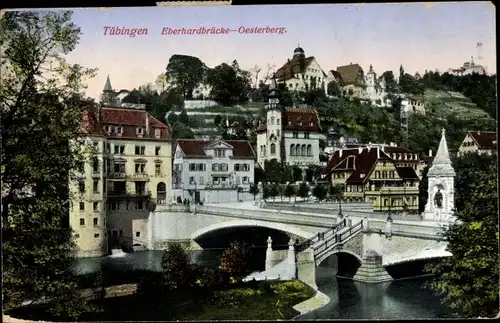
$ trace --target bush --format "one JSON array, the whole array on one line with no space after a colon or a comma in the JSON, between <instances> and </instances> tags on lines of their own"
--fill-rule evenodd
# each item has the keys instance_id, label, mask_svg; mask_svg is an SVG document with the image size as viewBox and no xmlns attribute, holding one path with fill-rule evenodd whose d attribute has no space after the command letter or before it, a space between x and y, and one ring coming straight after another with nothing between
<instances>
[{"instance_id":1,"label":"bush","mask_svg":"<svg viewBox=\"0 0 500 323\"><path fill-rule=\"evenodd\" d=\"M194 284L193 275L194 269L190 262L186 252L180 243L171 243L163 253L162 261L163 275L163 281L166 288L173 289L188 288Z\"/></svg>"},{"instance_id":2,"label":"bush","mask_svg":"<svg viewBox=\"0 0 500 323\"><path fill-rule=\"evenodd\" d=\"M303 182L302 182L299 187L298 195L303 198L307 198L309 195L310 189L307 183Z\"/></svg>"},{"instance_id":3,"label":"bush","mask_svg":"<svg viewBox=\"0 0 500 323\"><path fill-rule=\"evenodd\" d=\"M245 276L249 253L249 248L245 243L237 242L232 242L229 248L224 251L220 258L220 270L223 275L226 274L226 278L233 279L237 282L241 281L244 276Z\"/></svg>"}]
</instances>

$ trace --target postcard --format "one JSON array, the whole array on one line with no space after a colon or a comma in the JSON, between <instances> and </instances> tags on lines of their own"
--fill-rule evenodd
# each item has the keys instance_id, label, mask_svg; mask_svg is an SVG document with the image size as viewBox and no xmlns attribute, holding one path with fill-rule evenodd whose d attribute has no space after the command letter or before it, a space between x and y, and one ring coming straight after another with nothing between
<instances>
[{"instance_id":1,"label":"postcard","mask_svg":"<svg viewBox=\"0 0 500 323\"><path fill-rule=\"evenodd\" d=\"M149 321L371 319L498 318L498 213L496 43L494 6L488 2L435 3L270 5L250 6L206 5L112 8L25 9L4 11L1 17L2 221L4 321Z\"/></svg>"}]
</instances>

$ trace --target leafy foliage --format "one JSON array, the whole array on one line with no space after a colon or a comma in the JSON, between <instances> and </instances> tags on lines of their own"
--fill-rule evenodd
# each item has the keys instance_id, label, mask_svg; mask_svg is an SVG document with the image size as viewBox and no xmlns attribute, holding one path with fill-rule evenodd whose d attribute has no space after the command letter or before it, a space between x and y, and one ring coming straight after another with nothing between
<instances>
[{"instance_id":1,"label":"leafy foliage","mask_svg":"<svg viewBox=\"0 0 500 323\"><path fill-rule=\"evenodd\" d=\"M448 250L452 253L451 257L443 259L438 264L426 269L437 276L426 286L441 295L443 302L451 307L455 312L457 316L470 318L479 317L494 317L498 312L499 296L498 289L499 271L500 265L499 261L498 200L498 186L497 166L496 162L481 169L476 169L476 175L467 194L467 199L459 198L464 201L464 207L455 214L460 221L454 223L445 231L444 236L448 242ZM458 191L457 195L464 194Z\"/></svg>"},{"instance_id":2,"label":"leafy foliage","mask_svg":"<svg viewBox=\"0 0 500 323\"><path fill-rule=\"evenodd\" d=\"M187 288L192 285L193 281L191 281L193 269L193 267L190 262L187 253L180 243L173 243L168 245L168 248L164 250L162 257L163 280L164 286L168 289L178 289Z\"/></svg>"},{"instance_id":3,"label":"leafy foliage","mask_svg":"<svg viewBox=\"0 0 500 323\"><path fill-rule=\"evenodd\" d=\"M5 309L10 309L29 299L36 301L42 298L51 299L51 311L54 315L70 319L78 318L83 312L97 310L79 296L77 282L69 270L73 260L74 242L67 215L70 207L68 183L84 156L79 150L73 149L71 142L83 144L79 136L79 123L82 118L82 105L92 104L81 100L82 79L92 76L95 71L86 69L81 66L68 64L63 57L74 49L79 39L80 29L71 22L71 11L48 12L13 11L5 13L1 19L0 38L2 65L2 74L0 92L2 126L1 131L2 180L3 298Z\"/></svg>"},{"instance_id":4,"label":"leafy foliage","mask_svg":"<svg viewBox=\"0 0 500 323\"><path fill-rule=\"evenodd\" d=\"M269 197L272 197L273 199L274 200L276 196L278 196L280 194L279 185L275 183L270 183L272 184L268 184Z\"/></svg>"},{"instance_id":5,"label":"leafy foliage","mask_svg":"<svg viewBox=\"0 0 500 323\"><path fill-rule=\"evenodd\" d=\"M177 87L181 89L184 99L192 99L194 90L197 86L201 84L206 74L207 68L203 62L198 57L176 54L170 57L166 70L165 75L168 81L173 83Z\"/></svg>"},{"instance_id":6,"label":"leafy foliage","mask_svg":"<svg viewBox=\"0 0 500 323\"><path fill-rule=\"evenodd\" d=\"M254 201L256 197L259 193L259 188L257 183L254 183L250 185L249 191L254 197Z\"/></svg>"},{"instance_id":7,"label":"leafy foliage","mask_svg":"<svg viewBox=\"0 0 500 323\"><path fill-rule=\"evenodd\" d=\"M308 184L304 182L303 182L299 184L298 194L299 196L305 199L306 198L309 196L310 189Z\"/></svg>"},{"instance_id":8,"label":"leafy foliage","mask_svg":"<svg viewBox=\"0 0 500 323\"><path fill-rule=\"evenodd\" d=\"M211 87L211 97L217 101L225 105L229 105L234 103L238 103L247 101L247 95L250 91L250 76L248 72L240 69L236 60L230 65L223 63L208 71L206 81Z\"/></svg>"},{"instance_id":9,"label":"leafy foliage","mask_svg":"<svg viewBox=\"0 0 500 323\"><path fill-rule=\"evenodd\" d=\"M321 184L318 184L313 188L312 193L317 199L318 201L319 202L325 199L327 195L328 191L327 187L325 185Z\"/></svg>"},{"instance_id":10,"label":"leafy foliage","mask_svg":"<svg viewBox=\"0 0 500 323\"><path fill-rule=\"evenodd\" d=\"M246 266L248 261L249 253L250 248L246 244L241 242L235 241L230 244L229 248L224 251L220 258L220 269L222 273L227 275L237 281L241 281L241 279L245 276L246 272Z\"/></svg>"},{"instance_id":11,"label":"leafy foliage","mask_svg":"<svg viewBox=\"0 0 500 323\"><path fill-rule=\"evenodd\" d=\"M297 190L296 186L291 184L287 184L284 191L284 196L288 197L289 199L296 194Z\"/></svg>"}]
</instances>

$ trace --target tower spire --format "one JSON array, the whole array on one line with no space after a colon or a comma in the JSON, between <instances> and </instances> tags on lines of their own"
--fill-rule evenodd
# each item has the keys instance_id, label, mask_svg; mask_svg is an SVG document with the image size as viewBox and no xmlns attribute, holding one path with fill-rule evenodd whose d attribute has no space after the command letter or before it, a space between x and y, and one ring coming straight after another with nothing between
<instances>
[{"instance_id":1,"label":"tower spire","mask_svg":"<svg viewBox=\"0 0 500 323\"><path fill-rule=\"evenodd\" d=\"M454 170L452 166L451 160L449 156L449 152L446 139L445 130L443 127L442 131L441 138L437 152L433 161L430 169L428 175L434 176L439 175L447 175L454 176L455 174Z\"/></svg>"},{"instance_id":2,"label":"tower spire","mask_svg":"<svg viewBox=\"0 0 500 323\"><path fill-rule=\"evenodd\" d=\"M111 86L110 79L109 75L107 75L107 77L105 85L103 91L106 92L111 92L113 91Z\"/></svg>"}]
</instances>

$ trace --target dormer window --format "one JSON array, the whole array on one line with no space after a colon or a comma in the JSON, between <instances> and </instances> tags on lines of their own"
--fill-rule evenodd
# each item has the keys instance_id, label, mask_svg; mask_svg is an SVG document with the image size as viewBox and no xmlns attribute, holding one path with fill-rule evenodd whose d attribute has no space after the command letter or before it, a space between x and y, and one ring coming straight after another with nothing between
<instances>
[{"instance_id":1,"label":"dormer window","mask_svg":"<svg viewBox=\"0 0 500 323\"><path fill-rule=\"evenodd\" d=\"M288 118L288 125L291 125L292 123L291 118Z\"/></svg>"},{"instance_id":2,"label":"dormer window","mask_svg":"<svg viewBox=\"0 0 500 323\"><path fill-rule=\"evenodd\" d=\"M312 121L310 121L310 125L309 123L310 127L312 127L314 126L314 122Z\"/></svg>"},{"instance_id":3,"label":"dormer window","mask_svg":"<svg viewBox=\"0 0 500 323\"><path fill-rule=\"evenodd\" d=\"M107 133L110 134L112 130L111 126L107 125L104 127L104 128Z\"/></svg>"},{"instance_id":4,"label":"dormer window","mask_svg":"<svg viewBox=\"0 0 500 323\"><path fill-rule=\"evenodd\" d=\"M302 125L302 121L300 118L298 121L298 125L302 126L300 125Z\"/></svg>"},{"instance_id":5,"label":"dormer window","mask_svg":"<svg viewBox=\"0 0 500 323\"><path fill-rule=\"evenodd\" d=\"M137 127L136 130L136 134L140 136L143 136L144 132L144 129L141 127Z\"/></svg>"},{"instance_id":6,"label":"dormer window","mask_svg":"<svg viewBox=\"0 0 500 323\"><path fill-rule=\"evenodd\" d=\"M115 133L118 135L122 135L123 133L123 127L121 126L115 126Z\"/></svg>"},{"instance_id":7,"label":"dormer window","mask_svg":"<svg viewBox=\"0 0 500 323\"><path fill-rule=\"evenodd\" d=\"M155 129L155 136L156 138L160 138L161 134L161 129Z\"/></svg>"}]
</instances>

